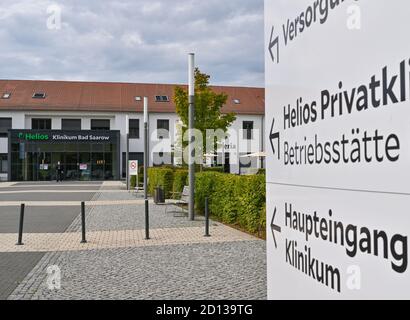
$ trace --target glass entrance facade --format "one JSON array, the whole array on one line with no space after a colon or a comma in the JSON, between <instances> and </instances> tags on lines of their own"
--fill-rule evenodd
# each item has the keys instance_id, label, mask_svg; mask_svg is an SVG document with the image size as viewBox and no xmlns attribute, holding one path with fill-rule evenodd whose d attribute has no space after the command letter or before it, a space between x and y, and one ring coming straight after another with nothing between
<instances>
[{"instance_id":1,"label":"glass entrance facade","mask_svg":"<svg viewBox=\"0 0 410 320\"><path fill-rule=\"evenodd\" d=\"M60 162L61 174L64 180L83 181L106 180L119 180L119 157L120 135L119 131L37 131L11 130L9 140L9 172L11 172L11 181L48 181L55 180L57 176L57 168Z\"/></svg>"}]
</instances>

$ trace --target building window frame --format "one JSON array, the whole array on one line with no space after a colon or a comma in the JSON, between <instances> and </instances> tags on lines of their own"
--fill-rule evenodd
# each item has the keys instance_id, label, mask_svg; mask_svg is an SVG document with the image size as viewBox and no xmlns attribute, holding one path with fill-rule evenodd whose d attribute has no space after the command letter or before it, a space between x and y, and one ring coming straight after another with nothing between
<instances>
[{"instance_id":1,"label":"building window frame","mask_svg":"<svg viewBox=\"0 0 410 320\"><path fill-rule=\"evenodd\" d=\"M81 131L82 129L82 119L76 119L64 118L62 119L61 120L61 126L62 130L71 131ZM71 121L71 124L67 124L70 123ZM75 122L75 125L71 125L74 124ZM79 123L79 127L78 125Z\"/></svg>"},{"instance_id":2,"label":"building window frame","mask_svg":"<svg viewBox=\"0 0 410 320\"><path fill-rule=\"evenodd\" d=\"M0 154L0 174L8 173L8 154Z\"/></svg>"},{"instance_id":3,"label":"building window frame","mask_svg":"<svg viewBox=\"0 0 410 320\"><path fill-rule=\"evenodd\" d=\"M170 135L169 131L170 129L170 120L168 119L157 119L157 138L161 140L162 139L169 139Z\"/></svg>"},{"instance_id":4,"label":"building window frame","mask_svg":"<svg viewBox=\"0 0 410 320\"><path fill-rule=\"evenodd\" d=\"M32 130L51 130L52 128L52 120L49 118L32 118L31 121L31 126Z\"/></svg>"},{"instance_id":5,"label":"building window frame","mask_svg":"<svg viewBox=\"0 0 410 320\"><path fill-rule=\"evenodd\" d=\"M12 128L12 118L8 117L1 117L0 120L0 138L8 137L9 130L13 129Z\"/></svg>"},{"instance_id":6,"label":"building window frame","mask_svg":"<svg viewBox=\"0 0 410 320\"><path fill-rule=\"evenodd\" d=\"M246 140L253 140L254 122L255 121L243 121L242 125L243 131L243 139Z\"/></svg>"},{"instance_id":7,"label":"building window frame","mask_svg":"<svg viewBox=\"0 0 410 320\"><path fill-rule=\"evenodd\" d=\"M111 123L110 119L91 119L91 130L96 131L110 131L111 129ZM108 122L108 126L106 125ZM105 123L105 125L102 124ZM97 124L98 122L98 126Z\"/></svg>"},{"instance_id":8,"label":"building window frame","mask_svg":"<svg viewBox=\"0 0 410 320\"><path fill-rule=\"evenodd\" d=\"M138 119L129 119L129 138L132 139L140 139L140 120Z\"/></svg>"}]
</instances>

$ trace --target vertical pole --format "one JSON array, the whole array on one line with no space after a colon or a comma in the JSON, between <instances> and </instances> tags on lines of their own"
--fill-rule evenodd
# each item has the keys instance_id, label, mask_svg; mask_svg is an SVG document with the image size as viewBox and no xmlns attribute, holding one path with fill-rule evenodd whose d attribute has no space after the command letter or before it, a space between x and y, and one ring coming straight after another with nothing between
<instances>
[{"instance_id":1,"label":"vertical pole","mask_svg":"<svg viewBox=\"0 0 410 320\"><path fill-rule=\"evenodd\" d=\"M81 215L82 233L82 239L81 243L85 244L86 242L87 244L86 237L86 233L85 216L85 202L81 202Z\"/></svg>"},{"instance_id":2,"label":"vertical pole","mask_svg":"<svg viewBox=\"0 0 410 320\"><path fill-rule=\"evenodd\" d=\"M24 218L25 204L21 204L20 214L19 229L18 241L16 245L19 246L25 245L24 244L22 241L23 236L23 232Z\"/></svg>"},{"instance_id":3,"label":"vertical pole","mask_svg":"<svg viewBox=\"0 0 410 320\"><path fill-rule=\"evenodd\" d=\"M194 135L193 130L195 127L195 74L194 70L195 66L195 56L192 52L189 55L189 131L190 138L189 155L189 186L190 190L189 195L189 217L191 221L195 220L195 199L195 160Z\"/></svg>"},{"instance_id":4,"label":"vertical pole","mask_svg":"<svg viewBox=\"0 0 410 320\"><path fill-rule=\"evenodd\" d=\"M205 202L205 237L210 237L209 226L209 210L208 197L206 197Z\"/></svg>"},{"instance_id":5,"label":"vertical pole","mask_svg":"<svg viewBox=\"0 0 410 320\"><path fill-rule=\"evenodd\" d=\"M130 184L129 167L129 135L127 132L127 139L126 156L126 172L127 186L127 190L130 190Z\"/></svg>"},{"instance_id":6,"label":"vertical pole","mask_svg":"<svg viewBox=\"0 0 410 320\"><path fill-rule=\"evenodd\" d=\"M149 152L149 148L148 137L149 133L148 118L148 98L144 96L144 192L145 214L145 231L146 235L145 239L148 240L150 239L149 232L149 212L148 191L148 172Z\"/></svg>"},{"instance_id":7,"label":"vertical pole","mask_svg":"<svg viewBox=\"0 0 410 320\"><path fill-rule=\"evenodd\" d=\"M127 187L127 191L130 190L130 186L129 167L129 117L127 114L126 119L126 179L127 179L126 183Z\"/></svg>"},{"instance_id":8,"label":"vertical pole","mask_svg":"<svg viewBox=\"0 0 410 320\"><path fill-rule=\"evenodd\" d=\"M263 117L262 120L261 125L262 123L262 133L260 134L261 138L261 148L259 148L263 151L261 152L265 152L265 117ZM261 169L264 169L265 165L265 158L263 157L261 157Z\"/></svg>"}]
</instances>

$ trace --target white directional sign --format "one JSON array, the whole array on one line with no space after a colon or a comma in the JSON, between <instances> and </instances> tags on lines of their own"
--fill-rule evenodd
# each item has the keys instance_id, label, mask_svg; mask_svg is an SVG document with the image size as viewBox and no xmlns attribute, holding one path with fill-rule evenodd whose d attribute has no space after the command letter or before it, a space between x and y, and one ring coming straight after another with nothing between
<instances>
[{"instance_id":1,"label":"white directional sign","mask_svg":"<svg viewBox=\"0 0 410 320\"><path fill-rule=\"evenodd\" d=\"M343 299L358 298L410 298L410 272L408 268L408 237L410 233L410 44L406 39L406 30L410 30L410 3L405 0L387 2L383 0L360 1L348 0L265 0L266 121L270 123L266 135L269 142L269 151L267 162L268 279L268 296L272 299L301 298Z\"/></svg>"}]
</instances>

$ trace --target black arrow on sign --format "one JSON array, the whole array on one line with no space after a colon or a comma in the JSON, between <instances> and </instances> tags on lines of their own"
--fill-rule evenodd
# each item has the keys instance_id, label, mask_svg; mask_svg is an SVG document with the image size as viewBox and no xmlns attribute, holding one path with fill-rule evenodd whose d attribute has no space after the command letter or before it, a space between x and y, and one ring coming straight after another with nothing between
<instances>
[{"instance_id":1,"label":"black arrow on sign","mask_svg":"<svg viewBox=\"0 0 410 320\"><path fill-rule=\"evenodd\" d=\"M273 118L270 134L270 141L273 153L273 154L277 153L278 159L280 159L280 134L279 132L275 132L274 134L273 130L275 123L275 118ZM276 138L278 141L278 149L276 153L276 151L273 142Z\"/></svg>"},{"instance_id":2,"label":"black arrow on sign","mask_svg":"<svg viewBox=\"0 0 410 320\"><path fill-rule=\"evenodd\" d=\"M271 225L272 233L275 245L276 250L277 248L277 244L275 235L274 231L281 233L281 227L275 224L274 223L275 215L276 217L277 208L275 207L274 213L272 218Z\"/></svg>"},{"instance_id":3,"label":"black arrow on sign","mask_svg":"<svg viewBox=\"0 0 410 320\"><path fill-rule=\"evenodd\" d=\"M275 57L272 50L276 45L276 62L278 65L279 61L279 37L275 37L277 38L273 39L274 30L274 27L272 27L271 35L269 43L269 47L268 47L271 57L272 61L275 62Z\"/></svg>"}]
</instances>

